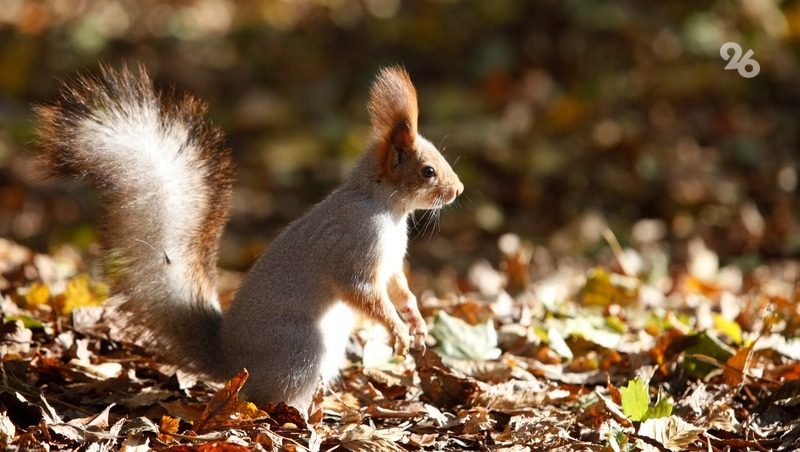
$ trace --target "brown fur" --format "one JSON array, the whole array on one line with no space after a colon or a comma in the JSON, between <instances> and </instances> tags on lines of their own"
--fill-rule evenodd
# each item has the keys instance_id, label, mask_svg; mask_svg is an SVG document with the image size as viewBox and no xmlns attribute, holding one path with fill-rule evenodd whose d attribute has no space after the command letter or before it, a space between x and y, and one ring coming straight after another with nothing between
<instances>
[{"instance_id":1,"label":"brown fur","mask_svg":"<svg viewBox=\"0 0 800 452\"><path fill-rule=\"evenodd\" d=\"M398 125L408 129L401 134L405 136L406 146L410 148L417 134L417 126L418 112L416 91L406 70L399 66L392 66L381 70L372 85L368 107L374 136L379 141L391 140Z\"/></svg>"}]
</instances>

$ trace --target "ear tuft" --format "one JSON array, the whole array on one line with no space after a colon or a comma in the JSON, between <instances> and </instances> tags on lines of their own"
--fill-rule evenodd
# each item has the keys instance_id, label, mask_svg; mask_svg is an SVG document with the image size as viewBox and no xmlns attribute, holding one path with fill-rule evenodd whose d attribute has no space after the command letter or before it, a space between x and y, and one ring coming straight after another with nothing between
<instances>
[{"instance_id":1,"label":"ear tuft","mask_svg":"<svg viewBox=\"0 0 800 452\"><path fill-rule=\"evenodd\" d=\"M391 66L380 70L371 88L368 108L370 115L374 138L379 141L390 142L396 147L406 149L412 147L417 135L417 123L418 111L416 91L406 70L399 66Z\"/></svg>"}]
</instances>

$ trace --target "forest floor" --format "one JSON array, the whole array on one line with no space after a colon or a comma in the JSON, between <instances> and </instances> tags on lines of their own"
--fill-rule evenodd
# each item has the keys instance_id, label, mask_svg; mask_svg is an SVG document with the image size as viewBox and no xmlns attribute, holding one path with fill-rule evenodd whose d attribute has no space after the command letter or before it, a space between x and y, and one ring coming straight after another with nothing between
<instances>
[{"instance_id":1,"label":"forest floor","mask_svg":"<svg viewBox=\"0 0 800 452\"><path fill-rule=\"evenodd\" d=\"M420 300L431 334L425 355L394 357L382 331L364 322L354 334L342 378L320 393L308 420L284 404L257 407L237 395L248 374L244 371L223 386L199 381L163 363L124 336L107 304L108 286L85 269L93 267L67 246L53 255L42 255L0 238L0 276L2 381L0 385L0 448L59 450L240 450L508 450L798 450L800 440L800 262L775 262L744 271L735 266L720 266L718 256L701 242L690 242L686 264L672 264L665 247L653 242L622 250L609 233L608 261L558 258L509 234L499 240L499 262L477 261L465 275L451 276L453 293L421 293Z\"/></svg>"}]
</instances>

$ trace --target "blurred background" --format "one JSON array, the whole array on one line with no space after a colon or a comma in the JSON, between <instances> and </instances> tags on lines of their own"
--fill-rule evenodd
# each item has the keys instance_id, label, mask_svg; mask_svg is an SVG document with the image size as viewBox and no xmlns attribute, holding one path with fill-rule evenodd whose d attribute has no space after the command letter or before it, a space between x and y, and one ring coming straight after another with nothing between
<instances>
[{"instance_id":1,"label":"blurred background","mask_svg":"<svg viewBox=\"0 0 800 452\"><path fill-rule=\"evenodd\" d=\"M232 219L223 243L222 266L244 270L277 232L342 180L368 139L368 119L365 105L370 81L380 67L401 62L409 71L420 93L420 132L441 148L467 187L456 206L445 208L438 225L416 227L410 255L416 269L462 272L478 258L496 259L498 237L511 231L557 255L591 256L607 246L601 232L608 225L623 244L659 243L680 261L690 240L699 236L724 260L748 267L770 259L800 256L798 173L800 169L800 1L763 0L680 2L577 0L410 1L392 0L198 0L162 1L2 0L0 7L0 235L44 251L66 242L91 251L97 214L92 192L81 186L45 181L35 164L35 139L32 106L54 97L60 80L96 71L99 63L145 65L159 84L193 92L210 104L210 119L224 130L239 166ZM727 40L739 43L760 64L760 73L752 79L726 69L719 49Z\"/></svg>"}]
</instances>

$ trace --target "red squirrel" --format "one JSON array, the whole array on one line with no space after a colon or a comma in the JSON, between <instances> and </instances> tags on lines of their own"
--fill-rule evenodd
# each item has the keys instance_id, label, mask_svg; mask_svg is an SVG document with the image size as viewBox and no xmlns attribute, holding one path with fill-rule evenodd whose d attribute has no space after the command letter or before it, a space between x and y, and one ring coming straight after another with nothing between
<instances>
[{"instance_id":1,"label":"red squirrel","mask_svg":"<svg viewBox=\"0 0 800 452\"><path fill-rule=\"evenodd\" d=\"M350 174L335 191L285 228L271 243L249 271L227 311L220 308L216 286L216 263L220 236L228 217L234 167L231 152L223 146L222 132L205 122L206 105L193 96L157 91L145 70L102 68L98 77L80 77L64 86L54 103L36 108L44 163L56 173L88 178L99 189L105 215L100 235L114 270L113 293L122 300L121 306L171 363L221 382L245 368L251 373L243 394L256 403L283 401L306 412L320 382L336 377L353 324L349 319L353 308L387 327L397 352L403 354L409 345L422 348L428 331L402 269L408 241L407 217L416 209L441 209L463 192L463 184L437 149L417 132L417 94L406 70L396 66L380 70L371 88L368 107L371 123L371 141Z\"/></svg>"}]
</instances>

